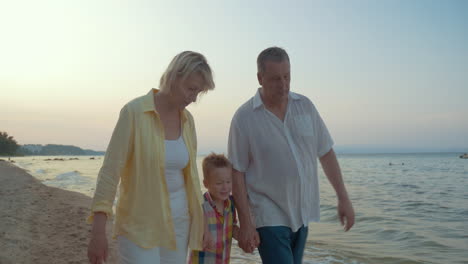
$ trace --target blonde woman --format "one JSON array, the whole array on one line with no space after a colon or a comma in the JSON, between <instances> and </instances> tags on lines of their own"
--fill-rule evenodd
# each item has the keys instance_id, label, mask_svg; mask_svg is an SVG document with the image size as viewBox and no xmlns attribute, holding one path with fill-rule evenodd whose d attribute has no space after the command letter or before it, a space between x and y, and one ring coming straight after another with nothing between
<instances>
[{"instance_id":1,"label":"blonde woman","mask_svg":"<svg viewBox=\"0 0 468 264\"><path fill-rule=\"evenodd\" d=\"M111 218L113 205L117 188L120 180L119 194L114 222L114 238L117 238L119 259L120 263L156 264L161 263L185 263L187 255L187 247L201 250L204 230L202 199L196 165L196 135L193 117L185 108L191 103L196 101L198 95L214 88L212 72L204 56L193 51L185 51L174 57L160 80L160 89L153 89L147 94L131 101L122 108L118 121L111 138L102 167L99 173L89 221L93 223L91 238L88 249L88 256L90 263L99 264L106 260L108 247L105 227L107 220Z\"/></svg>"}]
</instances>

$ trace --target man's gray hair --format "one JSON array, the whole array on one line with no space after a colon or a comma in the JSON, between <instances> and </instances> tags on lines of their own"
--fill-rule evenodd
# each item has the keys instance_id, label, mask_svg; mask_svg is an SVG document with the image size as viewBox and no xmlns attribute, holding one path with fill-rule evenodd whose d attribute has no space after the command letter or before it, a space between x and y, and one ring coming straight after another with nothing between
<instances>
[{"instance_id":1,"label":"man's gray hair","mask_svg":"<svg viewBox=\"0 0 468 264\"><path fill-rule=\"evenodd\" d=\"M283 48L277 47L271 47L264 50L258 55L257 60L257 67L258 73L261 73L265 71L265 65L266 61L270 61L279 62L288 61L289 63L289 57L287 53Z\"/></svg>"}]
</instances>

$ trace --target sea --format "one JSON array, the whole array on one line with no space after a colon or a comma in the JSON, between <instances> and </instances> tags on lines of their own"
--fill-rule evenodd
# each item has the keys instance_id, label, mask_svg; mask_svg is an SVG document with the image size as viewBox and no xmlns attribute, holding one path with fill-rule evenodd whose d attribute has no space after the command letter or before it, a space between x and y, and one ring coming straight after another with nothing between
<instances>
[{"instance_id":1,"label":"sea","mask_svg":"<svg viewBox=\"0 0 468 264\"><path fill-rule=\"evenodd\" d=\"M319 167L319 176L321 203L321 222L309 224L309 233L303 263L334 264L386 263L399 264L428 263L468 263L468 159L459 158L460 153L418 153L411 154L338 154L338 159L344 176L344 180L356 213L356 223L350 231L345 232L339 223L336 210L337 201L334 190ZM98 172L103 162L103 156L29 156L13 158L17 165L23 168L46 185L82 193L88 196L93 197ZM261 263L258 251L251 254L243 253L234 241L231 263ZM200 175L202 156L197 157Z\"/></svg>"}]
</instances>

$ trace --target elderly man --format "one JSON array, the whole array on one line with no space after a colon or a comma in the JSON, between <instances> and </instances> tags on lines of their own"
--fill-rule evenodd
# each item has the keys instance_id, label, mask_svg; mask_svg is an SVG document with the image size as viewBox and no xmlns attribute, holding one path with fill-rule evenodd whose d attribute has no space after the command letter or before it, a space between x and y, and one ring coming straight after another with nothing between
<instances>
[{"instance_id":1,"label":"elderly man","mask_svg":"<svg viewBox=\"0 0 468 264\"><path fill-rule=\"evenodd\" d=\"M343 181L339 165L332 147L333 141L324 123L315 107L307 97L290 91L290 64L289 57L285 50L273 46L261 52L257 59L259 88L254 96L240 107L233 117L230 129L228 148L228 154L233 166L233 194L238 212L240 224L239 246L246 252L252 252L257 246L263 263L297 264L301 263L308 232L308 222L319 220L319 190L317 172L318 160L320 160L325 173L337 194L339 219L347 232L354 225L354 211Z\"/></svg>"}]
</instances>

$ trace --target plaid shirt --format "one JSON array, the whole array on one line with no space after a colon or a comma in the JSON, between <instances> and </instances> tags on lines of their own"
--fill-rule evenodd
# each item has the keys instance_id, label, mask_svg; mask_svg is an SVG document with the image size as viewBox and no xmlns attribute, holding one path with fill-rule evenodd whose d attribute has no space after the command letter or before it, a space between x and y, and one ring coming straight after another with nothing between
<instances>
[{"instance_id":1,"label":"plaid shirt","mask_svg":"<svg viewBox=\"0 0 468 264\"><path fill-rule=\"evenodd\" d=\"M188 264L228 264L230 261L230 254L232 241L233 227L236 222L236 214L232 195L225 201L224 205L223 216L218 212L212 198L207 191L204 195L205 202L204 200L203 206L204 214L208 221L208 227L211 234L215 241L216 251L197 251L193 250L190 255Z\"/></svg>"}]
</instances>

